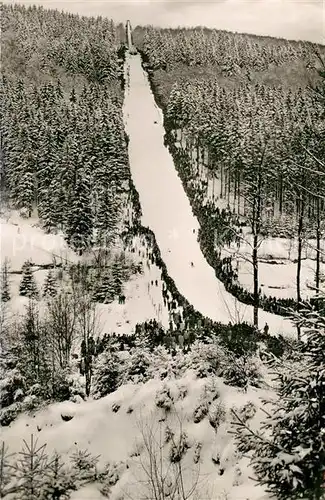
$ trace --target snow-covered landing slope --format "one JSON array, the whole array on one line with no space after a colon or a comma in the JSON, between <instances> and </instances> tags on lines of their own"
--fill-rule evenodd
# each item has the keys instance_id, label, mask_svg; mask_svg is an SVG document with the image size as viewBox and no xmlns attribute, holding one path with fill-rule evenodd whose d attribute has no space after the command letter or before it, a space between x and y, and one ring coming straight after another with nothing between
<instances>
[{"instance_id":1,"label":"snow-covered landing slope","mask_svg":"<svg viewBox=\"0 0 325 500\"><path fill-rule=\"evenodd\" d=\"M129 140L129 156L131 172L139 196L143 214L142 224L149 227L154 233L169 274L174 280L179 290L196 309L211 319L225 323L244 320L252 322L253 314L252 307L239 303L231 294L227 293L222 283L216 279L214 271L207 263L201 251L197 238L199 224L192 212L190 204L174 166L172 158L164 144L164 130L162 113L155 103L147 77L141 66L141 59L139 55L133 56L127 55L125 66L126 83L126 92L124 106L124 121ZM277 316L260 310L260 322L262 327L266 321L270 327L270 333L293 333L294 329L291 322L279 316Z\"/></svg>"}]
</instances>

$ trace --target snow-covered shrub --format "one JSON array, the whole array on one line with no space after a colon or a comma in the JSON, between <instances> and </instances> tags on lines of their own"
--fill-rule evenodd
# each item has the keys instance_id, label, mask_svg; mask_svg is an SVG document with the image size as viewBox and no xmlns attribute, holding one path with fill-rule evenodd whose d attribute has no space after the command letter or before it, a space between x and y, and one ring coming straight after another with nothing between
<instances>
[{"instance_id":1,"label":"snow-covered shrub","mask_svg":"<svg viewBox=\"0 0 325 500\"><path fill-rule=\"evenodd\" d=\"M167 425L165 429L165 436L164 440L166 444L170 442L173 438L174 437L174 433L171 428Z\"/></svg>"},{"instance_id":2,"label":"snow-covered shrub","mask_svg":"<svg viewBox=\"0 0 325 500\"><path fill-rule=\"evenodd\" d=\"M12 455L9 450L8 446L2 441L0 444L0 462L1 466L0 483L0 498L5 498L7 494L8 489L10 488L10 484L12 481Z\"/></svg>"},{"instance_id":3,"label":"snow-covered shrub","mask_svg":"<svg viewBox=\"0 0 325 500\"><path fill-rule=\"evenodd\" d=\"M21 402L16 402L7 407L3 408L0 409L0 426L8 426L19 414L22 410L23 407Z\"/></svg>"},{"instance_id":4,"label":"snow-covered shrub","mask_svg":"<svg viewBox=\"0 0 325 500\"><path fill-rule=\"evenodd\" d=\"M24 392L22 388L18 388L20 389L17 389L14 395L14 402L21 402L24 398Z\"/></svg>"},{"instance_id":5,"label":"snow-covered shrub","mask_svg":"<svg viewBox=\"0 0 325 500\"><path fill-rule=\"evenodd\" d=\"M212 427L216 430L219 426L224 420L226 415L225 405L221 402L213 402L209 409L209 422Z\"/></svg>"},{"instance_id":6,"label":"snow-covered shrub","mask_svg":"<svg viewBox=\"0 0 325 500\"><path fill-rule=\"evenodd\" d=\"M144 443L138 440L136 440L132 449L130 453L130 457L132 458L135 457L139 457L144 448Z\"/></svg>"},{"instance_id":7,"label":"snow-covered shrub","mask_svg":"<svg viewBox=\"0 0 325 500\"><path fill-rule=\"evenodd\" d=\"M188 393L188 390L186 386L185 385L182 385L178 386L178 389L179 399L184 400Z\"/></svg>"},{"instance_id":8,"label":"snow-covered shrub","mask_svg":"<svg viewBox=\"0 0 325 500\"><path fill-rule=\"evenodd\" d=\"M73 470L74 480L78 483L85 481L93 481L97 480L98 476L97 464L98 464L99 459L98 455L97 457L92 456L87 450L78 450L72 454L71 459Z\"/></svg>"},{"instance_id":9,"label":"snow-covered shrub","mask_svg":"<svg viewBox=\"0 0 325 500\"><path fill-rule=\"evenodd\" d=\"M119 480L122 473L125 467L125 465L121 462L119 463L112 463L114 464L107 463L105 466L103 471L99 473L98 478L100 483L99 488L100 493L105 497L109 498L111 491L111 487L115 485Z\"/></svg>"},{"instance_id":10,"label":"snow-covered shrub","mask_svg":"<svg viewBox=\"0 0 325 500\"><path fill-rule=\"evenodd\" d=\"M141 382L145 382L150 379L149 370L151 362L151 354L149 350L145 349L136 348L131 351L130 356L126 363L125 369L123 371L123 383L132 382L137 383Z\"/></svg>"},{"instance_id":11,"label":"snow-covered shrub","mask_svg":"<svg viewBox=\"0 0 325 500\"><path fill-rule=\"evenodd\" d=\"M190 448L187 435L185 432L181 432L181 433L178 440L173 439L173 441L171 447L169 456L171 463L179 463L182 459L188 449Z\"/></svg>"},{"instance_id":12,"label":"snow-covered shrub","mask_svg":"<svg viewBox=\"0 0 325 500\"><path fill-rule=\"evenodd\" d=\"M243 357L235 359L229 356L229 360L223 371L223 376L227 384L241 388L246 389L248 385L259 387L261 384L261 375L259 369L255 360L251 358L247 358Z\"/></svg>"},{"instance_id":13,"label":"snow-covered shrub","mask_svg":"<svg viewBox=\"0 0 325 500\"><path fill-rule=\"evenodd\" d=\"M23 376L17 368L14 368L6 373L6 375L0 382L0 405L2 408L10 405L18 400L16 395L20 394L20 399L22 398L26 390L26 384L25 380Z\"/></svg>"},{"instance_id":14,"label":"snow-covered shrub","mask_svg":"<svg viewBox=\"0 0 325 500\"><path fill-rule=\"evenodd\" d=\"M208 415L210 406L212 402L219 398L220 394L215 378L213 378L203 385L203 389L200 396L200 400L197 406L194 411L193 415L193 419L195 423L199 423L204 418Z\"/></svg>"},{"instance_id":15,"label":"snow-covered shrub","mask_svg":"<svg viewBox=\"0 0 325 500\"><path fill-rule=\"evenodd\" d=\"M202 421L207 415L209 411L209 403L206 401L201 401L198 405L194 410L193 415L193 419L194 423L198 423Z\"/></svg>"},{"instance_id":16,"label":"snow-covered shrub","mask_svg":"<svg viewBox=\"0 0 325 500\"><path fill-rule=\"evenodd\" d=\"M196 341L193 345L191 350L188 355L188 368L193 369L199 378L204 378L213 375L220 375L221 371L222 364L224 360L225 356L223 349L217 344L215 342L213 343L206 344Z\"/></svg>"},{"instance_id":17,"label":"snow-covered shrub","mask_svg":"<svg viewBox=\"0 0 325 500\"><path fill-rule=\"evenodd\" d=\"M202 444L201 442L197 442L195 445L194 449L194 453L193 460L196 465L200 460L201 456Z\"/></svg>"},{"instance_id":18,"label":"snow-covered shrub","mask_svg":"<svg viewBox=\"0 0 325 500\"><path fill-rule=\"evenodd\" d=\"M254 417L257 411L257 407L256 406L252 401L248 401L246 404L241 407L238 411L238 413L243 421L246 422Z\"/></svg>"},{"instance_id":19,"label":"snow-covered shrub","mask_svg":"<svg viewBox=\"0 0 325 500\"><path fill-rule=\"evenodd\" d=\"M158 408L163 408L166 412L170 411L174 403L173 398L170 392L170 389L166 386L163 387L163 388L156 393L155 399L155 403Z\"/></svg>"},{"instance_id":20,"label":"snow-covered shrub","mask_svg":"<svg viewBox=\"0 0 325 500\"><path fill-rule=\"evenodd\" d=\"M244 323L240 324L231 326L228 330L223 330L220 334L220 341L222 346L237 357L251 355L255 353L257 349L258 341L258 335L255 330L251 325Z\"/></svg>"},{"instance_id":21,"label":"snow-covered shrub","mask_svg":"<svg viewBox=\"0 0 325 500\"><path fill-rule=\"evenodd\" d=\"M117 413L119 410L121 406L120 404L115 402L114 404L113 402L111 409L112 407L112 412Z\"/></svg>"},{"instance_id":22,"label":"snow-covered shrub","mask_svg":"<svg viewBox=\"0 0 325 500\"><path fill-rule=\"evenodd\" d=\"M39 498L39 494L44 483L44 478L49 468L49 464L48 457L45 451L46 445L39 445L37 440L32 434L29 442L25 441L19 454L19 459L15 460L13 467L13 480L11 485L15 493L19 493L18 499L28 499L35 500Z\"/></svg>"},{"instance_id":23,"label":"snow-covered shrub","mask_svg":"<svg viewBox=\"0 0 325 500\"><path fill-rule=\"evenodd\" d=\"M187 358L184 354L182 350L176 347L175 351L172 357L168 352L168 357L165 361L165 365L163 370L160 369L160 378L169 380L170 379L174 379L179 377L185 372L188 367L187 362ZM159 365L156 364L157 368L155 369L159 369Z\"/></svg>"},{"instance_id":24,"label":"snow-covered shrub","mask_svg":"<svg viewBox=\"0 0 325 500\"><path fill-rule=\"evenodd\" d=\"M325 453L324 441L325 429L325 334L325 321L324 314L311 309L298 313L296 319L297 325L306 329L306 337L303 348L305 359L297 363L286 363L282 360L273 368L277 375L277 397L270 401L262 401L267 408L266 416L259 433L254 430L235 412L238 448L244 453L250 452L252 465L258 480L262 485L266 485L271 494L280 500L307 498L319 500L324 497L324 475Z\"/></svg>"},{"instance_id":25,"label":"snow-covered shrub","mask_svg":"<svg viewBox=\"0 0 325 500\"><path fill-rule=\"evenodd\" d=\"M117 389L119 383L120 369L121 362L116 354L107 350L98 356L95 364L92 385L92 394L95 399L99 399L113 392Z\"/></svg>"}]
</instances>

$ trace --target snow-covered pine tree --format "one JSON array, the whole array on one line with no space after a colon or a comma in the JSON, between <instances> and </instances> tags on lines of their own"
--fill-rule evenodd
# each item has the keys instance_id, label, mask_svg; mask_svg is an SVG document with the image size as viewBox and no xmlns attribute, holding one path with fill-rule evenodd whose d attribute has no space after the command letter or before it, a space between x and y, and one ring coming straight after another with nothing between
<instances>
[{"instance_id":1,"label":"snow-covered pine tree","mask_svg":"<svg viewBox=\"0 0 325 500\"><path fill-rule=\"evenodd\" d=\"M122 293L123 279L123 265L121 261L119 260L115 260L112 265L111 271L113 280L113 284L114 290L116 295L120 295Z\"/></svg>"},{"instance_id":2,"label":"snow-covered pine tree","mask_svg":"<svg viewBox=\"0 0 325 500\"><path fill-rule=\"evenodd\" d=\"M20 281L19 294L22 296L26 296L28 297L37 299L39 295L35 278L33 274L32 269L31 263L30 261L26 261L23 266L22 269L23 274L21 282Z\"/></svg>"},{"instance_id":3,"label":"snow-covered pine tree","mask_svg":"<svg viewBox=\"0 0 325 500\"><path fill-rule=\"evenodd\" d=\"M116 294L114 286L114 280L110 271L106 271L97 284L95 288L93 297L96 302L103 303L109 303L113 301Z\"/></svg>"},{"instance_id":4,"label":"snow-covered pine tree","mask_svg":"<svg viewBox=\"0 0 325 500\"><path fill-rule=\"evenodd\" d=\"M35 196L36 192L35 187L35 159L34 155L30 152L25 153L22 159L23 166L22 167L22 175L19 180L19 187L17 203L19 207L26 209L28 213L28 217L31 217L33 206L34 201L35 203Z\"/></svg>"},{"instance_id":5,"label":"snow-covered pine tree","mask_svg":"<svg viewBox=\"0 0 325 500\"><path fill-rule=\"evenodd\" d=\"M64 464L60 455L56 451L49 461L49 463L44 475L42 485L39 492L39 496L40 500L51 500L55 499L62 500L69 500L71 491L77 489L73 479L73 475L69 469Z\"/></svg>"},{"instance_id":6,"label":"snow-covered pine tree","mask_svg":"<svg viewBox=\"0 0 325 500\"><path fill-rule=\"evenodd\" d=\"M325 441L325 313L324 307L322 311L308 310L300 311L296 318L296 322L306 330L307 339L302 348L302 352L304 359L298 366L290 362L286 368L278 367L277 372L278 378L277 397L274 402L263 402L271 407L271 411L267 415L260 432L256 432L251 429L235 414L237 430L236 432L240 450L244 452L252 452L251 462L258 480L263 485L279 500L295 500L300 498L314 500L324 499Z\"/></svg>"},{"instance_id":7,"label":"snow-covered pine tree","mask_svg":"<svg viewBox=\"0 0 325 500\"><path fill-rule=\"evenodd\" d=\"M38 209L41 220L45 229L50 230L57 225L53 211L53 190L50 186L55 176L55 167L58 163L56 156L55 144L52 131L45 123L41 129L40 133L42 138L39 143L39 148L37 165L38 171Z\"/></svg>"},{"instance_id":8,"label":"snow-covered pine tree","mask_svg":"<svg viewBox=\"0 0 325 500\"><path fill-rule=\"evenodd\" d=\"M10 490L10 484L12 480L11 460L13 455L9 453L8 448L3 440L0 445L0 498L5 498Z\"/></svg>"},{"instance_id":9,"label":"snow-covered pine tree","mask_svg":"<svg viewBox=\"0 0 325 500\"><path fill-rule=\"evenodd\" d=\"M98 242L100 245L104 245L108 243L114 236L114 230L116 226L118 218L117 207L114 201L114 196L112 191L108 189L102 189L99 194L96 226L98 230Z\"/></svg>"},{"instance_id":10,"label":"snow-covered pine tree","mask_svg":"<svg viewBox=\"0 0 325 500\"><path fill-rule=\"evenodd\" d=\"M43 294L44 297L54 297L57 293L57 282L52 270L49 270L49 271L46 277L44 285Z\"/></svg>"},{"instance_id":11,"label":"snow-covered pine tree","mask_svg":"<svg viewBox=\"0 0 325 500\"><path fill-rule=\"evenodd\" d=\"M2 302L6 302L10 300L10 293L9 272L9 262L6 258L2 266L1 277L1 287L0 285L1 293L1 300Z\"/></svg>"},{"instance_id":12,"label":"snow-covered pine tree","mask_svg":"<svg viewBox=\"0 0 325 500\"><path fill-rule=\"evenodd\" d=\"M42 486L44 477L48 467L48 458L45 449L46 445L38 446L38 440L31 434L30 443L24 440L23 448L19 454L19 458L14 465L13 468L14 483L21 496L17 498L24 498L30 500L37 500L39 497L39 491Z\"/></svg>"},{"instance_id":13,"label":"snow-covered pine tree","mask_svg":"<svg viewBox=\"0 0 325 500\"><path fill-rule=\"evenodd\" d=\"M81 173L78 173L77 176L71 207L67 223L66 237L68 244L74 248L81 255L91 244L92 240L93 226L90 202L90 194L89 183L85 177L82 177Z\"/></svg>"}]
</instances>

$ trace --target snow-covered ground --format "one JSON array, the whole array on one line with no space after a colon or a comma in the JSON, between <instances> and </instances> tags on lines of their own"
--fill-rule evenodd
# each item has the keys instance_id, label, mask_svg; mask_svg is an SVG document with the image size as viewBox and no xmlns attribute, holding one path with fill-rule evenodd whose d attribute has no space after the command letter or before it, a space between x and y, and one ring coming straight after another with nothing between
<instances>
[{"instance_id":1,"label":"snow-covered ground","mask_svg":"<svg viewBox=\"0 0 325 500\"><path fill-rule=\"evenodd\" d=\"M174 406L190 446L183 461L185 484L187 491L193 485L198 474L198 496L199 500L260 500L267 498L262 488L254 483L249 477L253 475L246 458L241 457L236 449L233 435L229 433L233 419L231 408L241 411L248 401L259 407L259 397L267 397L270 391L250 388L246 393L225 385L220 378L198 379L190 369L180 378L163 382L158 378L139 385L128 384L121 387L115 392L97 401L90 400L79 404L67 402L52 405L37 412L35 416L22 415L9 427L1 429L1 437L9 446L11 452L18 452L21 448L23 438L28 442L32 433L37 436L39 445L47 443L47 452L59 451L67 462L73 451L86 449L95 456L100 455L100 466L107 462L122 462L120 479L112 489L111 500L131 498L135 500L146 497L145 475L141 463L146 467L149 459L143 445L143 431L151 431L158 444L154 447L157 461L160 455L157 447L160 441L165 442L166 430L167 424L177 434L180 424L156 406L156 395L168 388L174 400ZM214 394L220 394L210 407L209 414L196 424L193 419L194 411L206 397L209 386ZM103 498L97 488L95 483L73 494L71 498L75 500L95 500ZM224 407L225 413L216 429L210 424L210 416L217 407ZM170 447L166 442L163 448L163 471L171 465L168 459ZM260 409L250 421L252 428L258 427L263 414ZM63 421L60 415L69 415L73 417L71 421ZM199 452L199 464L195 465L194 458ZM112 410L115 404L121 405L116 413ZM158 421L162 422L161 433Z\"/></svg>"},{"instance_id":2,"label":"snow-covered ground","mask_svg":"<svg viewBox=\"0 0 325 500\"><path fill-rule=\"evenodd\" d=\"M297 256L297 242L288 238L272 237L260 240L258 253L259 257L259 282L262 292L269 296L280 298L296 298L296 292ZM239 247L235 244L225 248L222 252L223 257L234 256L234 263L238 268L238 274L240 283L247 289L253 291L252 252L252 235L248 233L247 227ZM315 259L315 253L316 241L310 240L304 244L301 266L301 295L304 300L314 294L316 264ZM324 262L320 262L321 284L321 288L325 287L323 282L325 270Z\"/></svg>"},{"instance_id":3,"label":"snow-covered ground","mask_svg":"<svg viewBox=\"0 0 325 500\"><path fill-rule=\"evenodd\" d=\"M280 298L296 298L296 280L297 268L296 261L298 253L297 246L297 238L275 237L260 238L259 249L259 272L260 288L265 295ZM205 165L202 156L197 162L197 152L194 148L191 154L193 163L198 170L198 176L194 183L198 189L202 189L202 181L207 182L204 203L211 202L220 209L230 209L238 214L244 215L244 206L242 197L238 208L238 199L235 199L233 191L229 193L229 198L221 195L221 180L217 175L213 175ZM248 227L246 227L238 249L236 244L226 247L222 252L222 257L234 256L237 261L237 270L240 284L249 291L253 291L253 273L251 261L252 247L252 236ZM311 238L303 239L301 271L301 297L306 299L316 292L311 289L315 286L316 254L316 240ZM296 222L284 215L279 216L273 221L281 227L289 227ZM321 256L320 271L324 280L325 272L325 238L320 240ZM177 130L177 146L184 149L186 145L186 133L181 134ZM204 155L206 161L207 151Z\"/></svg>"},{"instance_id":4,"label":"snow-covered ground","mask_svg":"<svg viewBox=\"0 0 325 500\"><path fill-rule=\"evenodd\" d=\"M286 261L277 264L273 264L262 262L259 263L259 278L261 291L267 296L279 298L296 298L296 282L297 264ZM307 259L302 262L301 277L301 295L304 300L316 293L311 287L314 287L314 276L315 272L314 268L315 262ZM253 290L252 264L244 260L241 260L238 267L239 271L238 275L239 281L243 287L252 292Z\"/></svg>"},{"instance_id":5,"label":"snow-covered ground","mask_svg":"<svg viewBox=\"0 0 325 500\"><path fill-rule=\"evenodd\" d=\"M227 292L221 282L216 279L214 271L207 263L197 242L198 222L191 209L190 203L185 193L173 163L172 157L164 145L164 132L162 112L155 103L147 77L141 66L141 59L139 55L132 56L127 55L125 70L127 85L124 106L124 121L129 140L129 157L132 176L139 195L143 214L142 223L153 231L169 274L173 278L178 289L197 310L211 319L225 323L245 320L252 323L253 313L252 307L242 304ZM294 333L294 328L290 321L283 318L260 310L260 324L267 322L272 333Z\"/></svg>"},{"instance_id":6,"label":"snow-covered ground","mask_svg":"<svg viewBox=\"0 0 325 500\"><path fill-rule=\"evenodd\" d=\"M78 256L70 249L64 239L62 234L46 234L41 228L36 217L28 219L23 218L15 211L11 211L4 215L0 218L0 251L1 263L8 257L10 260L10 266L12 271L20 271L25 261L32 260L36 265L53 263L53 256L58 263L62 261L75 262L79 260Z\"/></svg>"}]
</instances>

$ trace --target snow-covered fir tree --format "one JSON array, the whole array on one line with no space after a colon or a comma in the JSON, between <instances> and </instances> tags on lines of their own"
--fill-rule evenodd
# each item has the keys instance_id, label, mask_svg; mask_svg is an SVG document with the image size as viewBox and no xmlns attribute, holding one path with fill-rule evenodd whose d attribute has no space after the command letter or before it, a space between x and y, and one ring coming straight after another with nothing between
<instances>
[{"instance_id":1,"label":"snow-covered fir tree","mask_svg":"<svg viewBox=\"0 0 325 500\"><path fill-rule=\"evenodd\" d=\"M114 281L113 277L110 271L106 271L101 278L97 281L94 292L94 300L101 303L109 303L113 301L115 296L115 292Z\"/></svg>"},{"instance_id":2,"label":"snow-covered fir tree","mask_svg":"<svg viewBox=\"0 0 325 500\"><path fill-rule=\"evenodd\" d=\"M35 185L34 162L35 162L34 155L26 153L23 158L22 172L23 172L19 182L19 186L18 203L19 208L23 208L27 210L29 218L31 215L35 198Z\"/></svg>"},{"instance_id":3,"label":"snow-covered fir tree","mask_svg":"<svg viewBox=\"0 0 325 500\"><path fill-rule=\"evenodd\" d=\"M90 191L89 182L82 175L78 173L74 190L72 194L72 201L67 223L66 237L68 244L72 246L80 255L91 245L92 241L93 225L90 201Z\"/></svg>"},{"instance_id":4,"label":"snow-covered fir tree","mask_svg":"<svg viewBox=\"0 0 325 500\"><path fill-rule=\"evenodd\" d=\"M113 264L111 270L113 280L113 284L115 292L115 294L119 295L122 293L123 281L122 277L123 273L123 265L121 261L120 260L116 260Z\"/></svg>"},{"instance_id":5,"label":"snow-covered fir tree","mask_svg":"<svg viewBox=\"0 0 325 500\"><path fill-rule=\"evenodd\" d=\"M113 238L114 234L114 230L117 224L118 216L116 204L114 201L114 195L112 191L108 189L102 189L99 195L98 203L97 218L96 224L98 232L97 240L100 245L107 245L109 241Z\"/></svg>"},{"instance_id":6,"label":"snow-covered fir tree","mask_svg":"<svg viewBox=\"0 0 325 500\"><path fill-rule=\"evenodd\" d=\"M37 286L35 278L32 270L32 266L30 261L26 261L22 268L23 275L20 283L19 292L20 295L29 297L37 299L39 295Z\"/></svg>"},{"instance_id":7,"label":"snow-covered fir tree","mask_svg":"<svg viewBox=\"0 0 325 500\"><path fill-rule=\"evenodd\" d=\"M52 270L49 270L49 271L46 277L43 290L43 296L46 297L54 297L57 293L57 282Z\"/></svg>"},{"instance_id":8,"label":"snow-covered fir tree","mask_svg":"<svg viewBox=\"0 0 325 500\"><path fill-rule=\"evenodd\" d=\"M321 311L304 310L297 319L299 326L305 328L307 339L302 348L304 362L299 362L298 366L291 362L286 368L281 367L277 369L278 383L276 400L265 405L271 405L271 410L263 424L260 432L254 432L235 414L239 447L242 452L252 452L251 461L259 482L279 500L291 499L295 500L300 498L314 500L324 499L325 440L325 308Z\"/></svg>"}]
</instances>

